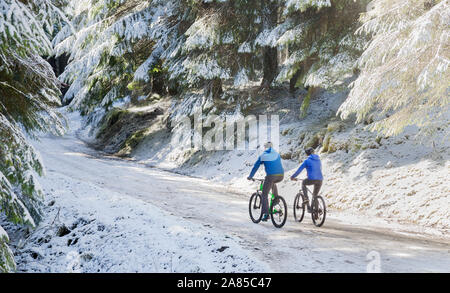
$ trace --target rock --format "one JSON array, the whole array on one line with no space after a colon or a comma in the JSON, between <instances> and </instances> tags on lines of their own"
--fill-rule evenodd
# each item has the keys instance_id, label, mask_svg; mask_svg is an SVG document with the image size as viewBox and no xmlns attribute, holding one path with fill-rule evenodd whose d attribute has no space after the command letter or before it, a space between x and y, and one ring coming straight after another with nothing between
<instances>
[{"instance_id":1,"label":"rock","mask_svg":"<svg viewBox=\"0 0 450 293\"><path fill-rule=\"evenodd\" d=\"M45 235L45 236L38 239L37 242L39 245L45 243L49 243L51 239L51 236L49 235Z\"/></svg>"},{"instance_id":2,"label":"rock","mask_svg":"<svg viewBox=\"0 0 450 293\"><path fill-rule=\"evenodd\" d=\"M30 254L33 259L42 259L42 257L39 253L35 251L31 251Z\"/></svg>"},{"instance_id":3,"label":"rock","mask_svg":"<svg viewBox=\"0 0 450 293\"><path fill-rule=\"evenodd\" d=\"M67 247L68 246L74 245L78 242L79 238L75 238L73 239L69 239L67 243Z\"/></svg>"},{"instance_id":4,"label":"rock","mask_svg":"<svg viewBox=\"0 0 450 293\"><path fill-rule=\"evenodd\" d=\"M292 158L292 154L291 152L288 152L281 154L281 158L285 160L290 160Z\"/></svg>"},{"instance_id":5,"label":"rock","mask_svg":"<svg viewBox=\"0 0 450 293\"><path fill-rule=\"evenodd\" d=\"M73 230L77 228L77 227L84 226L94 221L95 220L87 220L83 218L79 218L71 225L70 229Z\"/></svg>"},{"instance_id":6,"label":"rock","mask_svg":"<svg viewBox=\"0 0 450 293\"><path fill-rule=\"evenodd\" d=\"M59 226L56 234L58 237L62 237L66 235L70 234L71 231L63 224L64 225Z\"/></svg>"},{"instance_id":7,"label":"rock","mask_svg":"<svg viewBox=\"0 0 450 293\"><path fill-rule=\"evenodd\" d=\"M85 261L90 261L93 257L93 255L89 253L86 253L81 255L81 259Z\"/></svg>"},{"instance_id":8,"label":"rock","mask_svg":"<svg viewBox=\"0 0 450 293\"><path fill-rule=\"evenodd\" d=\"M221 252L225 251L228 247L229 249L229 246L223 246L221 247L215 251Z\"/></svg>"}]
</instances>

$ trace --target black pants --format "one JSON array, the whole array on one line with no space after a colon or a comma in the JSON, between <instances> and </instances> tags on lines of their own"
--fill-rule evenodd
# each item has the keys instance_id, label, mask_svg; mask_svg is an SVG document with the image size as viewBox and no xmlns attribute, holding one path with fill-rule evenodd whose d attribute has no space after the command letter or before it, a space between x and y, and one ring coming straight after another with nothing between
<instances>
[{"instance_id":1,"label":"black pants","mask_svg":"<svg viewBox=\"0 0 450 293\"><path fill-rule=\"evenodd\" d=\"M269 214L268 199L268 194L270 190L271 189L272 189L272 193L276 196L278 196L278 192L276 184L282 181L284 177L283 175L267 175L264 182L262 194L262 213L265 214Z\"/></svg>"},{"instance_id":2,"label":"black pants","mask_svg":"<svg viewBox=\"0 0 450 293\"><path fill-rule=\"evenodd\" d=\"M316 196L317 196L321 188L322 184L322 180L315 180L305 179L304 181L303 179L302 187L303 193L306 199L307 197L307 185L314 185L313 195Z\"/></svg>"}]
</instances>

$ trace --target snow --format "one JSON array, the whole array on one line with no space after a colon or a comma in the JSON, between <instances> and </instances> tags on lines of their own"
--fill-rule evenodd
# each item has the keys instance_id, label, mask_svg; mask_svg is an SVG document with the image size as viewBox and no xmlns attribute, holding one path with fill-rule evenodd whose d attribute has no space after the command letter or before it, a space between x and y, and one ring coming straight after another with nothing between
<instances>
[{"instance_id":1,"label":"snow","mask_svg":"<svg viewBox=\"0 0 450 293\"><path fill-rule=\"evenodd\" d=\"M249 80L248 75L248 73L246 69L244 68L242 68L236 75L234 78L234 86L237 87L242 86L247 84Z\"/></svg>"},{"instance_id":2,"label":"snow","mask_svg":"<svg viewBox=\"0 0 450 293\"><path fill-rule=\"evenodd\" d=\"M220 38L217 33L217 16L213 15L211 16L207 15L193 23L186 32L187 37L185 42L184 47L186 51L190 51L196 49L207 49L217 44Z\"/></svg>"},{"instance_id":3,"label":"snow","mask_svg":"<svg viewBox=\"0 0 450 293\"><path fill-rule=\"evenodd\" d=\"M213 271L228 272L238 271L247 272L264 272L269 268L251 259L234 241L216 233L201 225L195 225L145 202L81 181L75 180L67 176L50 172L51 177L42 181L45 187L57 196L47 196L47 201L56 200L57 204L47 211L48 219L38 227L42 228L51 226L57 214L57 219L52 229L43 229L34 234L25 250L36 251L45 262L33 261L29 255L25 255L23 259L18 260L18 270L24 270L28 272L71 272L73 268L79 272L209 272ZM71 229L71 233L63 237L54 236L56 225L64 222ZM79 263L75 268L69 267L73 258ZM216 250L224 246L228 247L224 254ZM48 239L44 245L38 242L40 238ZM70 240L73 244L68 245Z\"/></svg>"},{"instance_id":4,"label":"snow","mask_svg":"<svg viewBox=\"0 0 450 293\"><path fill-rule=\"evenodd\" d=\"M4 229L0 226L0 240L2 240L6 242L10 241L9 240L9 239L8 235Z\"/></svg>"},{"instance_id":5,"label":"snow","mask_svg":"<svg viewBox=\"0 0 450 293\"><path fill-rule=\"evenodd\" d=\"M351 144L353 148L348 151L340 150L330 154L320 153L323 163L325 182L322 192L331 208L345 218L366 215L365 223L369 223L375 219L391 223L401 223L411 226L418 226L434 235L447 235L450 224L450 184L447 179L450 175L449 152L450 147L447 139L440 140L437 148L414 139L417 130L409 130L401 135L380 139L381 146L374 142L377 134L364 130L364 126L348 124L346 130L331 134L337 145ZM133 154L133 159L145 164L219 182L235 190L248 190L247 176L254 162L261 151L243 151L237 150L202 153L199 160L186 161L186 153L171 145L154 147L155 141L150 139L143 142ZM280 135L281 154L295 150L301 131L309 132L322 122L335 114L346 94L326 94L311 101L307 119L297 122L281 119L280 131L286 130L288 134ZM300 186L285 180L279 187L282 193L293 197ZM298 167L299 163L292 160L284 160L286 174L292 174ZM389 167L385 167L389 161Z\"/></svg>"},{"instance_id":6,"label":"snow","mask_svg":"<svg viewBox=\"0 0 450 293\"><path fill-rule=\"evenodd\" d=\"M252 52L251 45L249 42L246 42L242 43L238 49L238 53L250 53Z\"/></svg>"},{"instance_id":7,"label":"snow","mask_svg":"<svg viewBox=\"0 0 450 293\"><path fill-rule=\"evenodd\" d=\"M284 13L286 14L290 9L304 11L311 7L313 7L319 9L323 7L328 7L332 6L330 0L286 0L286 5L285 3L286 8Z\"/></svg>"},{"instance_id":8,"label":"snow","mask_svg":"<svg viewBox=\"0 0 450 293\"><path fill-rule=\"evenodd\" d=\"M98 171L109 172L103 163L93 160L89 155L77 151L90 151L85 147L77 145L75 150L69 150L63 145L54 144L54 137L42 137L42 141L35 145L42 152L49 168L47 177L41 179L41 183L46 193L46 202L55 201L54 205L45 207L45 218L28 240L24 247L20 248L21 253L17 259L18 271L35 272L235 272L268 272L270 267L254 258L251 253L241 247L234 238L215 231L206 224L194 223L143 200L123 193L119 190L113 191L109 187L94 181L88 181L81 179L86 176L77 165L81 164ZM64 140L74 141L74 135L82 124L81 118L76 113L68 113L71 120L71 130ZM65 160L72 161L70 172L66 174L57 168L58 161L50 155L63 154ZM56 235L57 229L63 225L71 232L61 237ZM134 167L124 165L124 174L142 171ZM163 194L161 200L168 196ZM149 180L148 185L153 185Z\"/></svg>"},{"instance_id":9,"label":"snow","mask_svg":"<svg viewBox=\"0 0 450 293\"><path fill-rule=\"evenodd\" d=\"M276 47L279 42L280 37L284 35L288 29L292 26L290 18L284 22L272 29L266 29L261 32L257 37L254 43L260 46L267 46Z\"/></svg>"},{"instance_id":10,"label":"snow","mask_svg":"<svg viewBox=\"0 0 450 293\"><path fill-rule=\"evenodd\" d=\"M47 166L47 176L41 179L47 205L44 210L46 218L26 240L12 239L19 271L30 272L366 272L368 254L374 253L381 256L381 272L448 272L450 261L445 235L429 234L429 230L415 228L360 213L342 213L331 206L324 228L317 229L307 220L301 224L294 223L289 213L286 226L278 230L269 223L255 225L248 219L248 198L255 186L240 176L248 172L258 152L218 152L197 166L184 168L192 175L207 175L215 181L176 174L149 167L145 161L128 161L105 155L90 149L74 135L85 136L82 120L76 113L66 113L71 122L71 131L63 138L47 136L35 143ZM280 190L290 206L298 184L285 181ZM297 163L288 161L284 164L289 173L297 167ZM57 230L64 225L69 230L57 237ZM387 171L397 168L398 161L388 157L393 166ZM279 259L288 260L280 268ZM312 102L313 111L320 107ZM334 198L326 197L328 203Z\"/></svg>"}]
</instances>

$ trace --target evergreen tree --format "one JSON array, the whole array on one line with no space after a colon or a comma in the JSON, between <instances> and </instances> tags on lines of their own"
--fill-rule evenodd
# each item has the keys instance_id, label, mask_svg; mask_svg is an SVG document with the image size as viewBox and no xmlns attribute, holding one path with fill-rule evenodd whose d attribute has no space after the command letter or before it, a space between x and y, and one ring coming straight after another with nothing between
<instances>
[{"instance_id":1,"label":"evergreen tree","mask_svg":"<svg viewBox=\"0 0 450 293\"><path fill-rule=\"evenodd\" d=\"M363 24L358 32L362 34L370 34L373 38L359 60L359 67L361 71L347 99L340 109L343 119L356 112L358 123L366 119L375 121L370 129L383 131L387 135L398 134L408 125L416 125L421 127L422 133L432 134L441 129L448 131L450 113L449 104L450 99L449 90L450 39L448 30L450 15L450 7L448 1L416 0L376 0L371 3L370 8L362 17Z\"/></svg>"},{"instance_id":2,"label":"evergreen tree","mask_svg":"<svg viewBox=\"0 0 450 293\"><path fill-rule=\"evenodd\" d=\"M34 1L1 0L0 5L0 153L0 210L11 222L28 225L33 227L40 221L41 215L39 207L43 195L36 178L43 173L43 164L23 133L22 129L30 134L34 131L50 131L56 134L60 134L65 130L60 115L54 112L53 107L59 105L59 84L49 64L40 55L51 55L52 47L48 36L51 31L63 17L53 17L61 11L50 2L42 0ZM0 271L10 271L14 269L14 262L10 251L6 245L8 238L4 231L0 226ZM56 22L50 20L46 17L51 15Z\"/></svg>"},{"instance_id":3,"label":"evergreen tree","mask_svg":"<svg viewBox=\"0 0 450 293\"><path fill-rule=\"evenodd\" d=\"M311 96L316 88L336 89L342 87L344 80L355 73L356 62L364 47L365 41L364 37L355 36L354 33L358 27L359 14L365 9L365 1L339 0L334 1L326 0L288 0L284 2L282 20L276 28L266 38L267 42L273 46L277 46L283 51L287 51L287 56L281 66L276 82L282 82L289 81L291 92L297 87L309 87L308 94L303 98L302 115L305 115L310 101Z\"/></svg>"},{"instance_id":4,"label":"evergreen tree","mask_svg":"<svg viewBox=\"0 0 450 293\"><path fill-rule=\"evenodd\" d=\"M447 73L447 39L442 21L448 12L447 2L426 0L407 4L395 0L373 1L371 6L377 8L360 17L370 1L336 0L239 0L151 1L73 0L67 8L72 17L71 25L67 24L53 40L58 54L70 53L70 64L59 79L72 85L64 98L73 101L71 105L86 114L102 108L108 110L118 101L135 101L139 97L147 97L155 92L159 94L183 94L203 90L203 98L221 99L223 92L259 81L261 86L288 84L292 93L298 87L307 88L308 92L303 98L301 113L305 115L312 96L317 89L346 90L349 77L358 77L345 104L341 108L342 118L356 112L359 122L369 116L375 104L380 115L389 114L389 119L379 118L373 129L381 129L385 126L403 125L426 122L428 113L422 107L418 120L404 118L429 95L422 103L446 106L445 87L437 80ZM419 72L420 66L404 71L394 62L421 59L424 63L428 55L434 61L428 65L423 63L423 71ZM432 44L427 50L424 42L416 42L416 52L407 46L413 38L425 30L432 32ZM393 86L397 78L403 87ZM421 96L412 103L407 102L415 96ZM442 34L430 31L431 26ZM397 45L390 50L390 42ZM436 4L444 10L439 13ZM425 95L414 93L427 91ZM412 13L407 13L410 5Z\"/></svg>"},{"instance_id":5,"label":"evergreen tree","mask_svg":"<svg viewBox=\"0 0 450 293\"><path fill-rule=\"evenodd\" d=\"M72 1L66 9L72 13L72 22L64 27L53 40L57 56L66 53L70 55L69 64L59 79L72 85L65 95L65 100L72 100L71 107L81 110L83 114L88 114L99 108L109 109L116 101L134 99L141 95L146 95L157 88L163 94L165 86L157 85L162 71L160 60L163 53L170 54L177 37L176 30L181 24L176 13L180 5L179 1L162 1L158 0L142 2L135 1L88 0L84 1ZM75 29L74 34L70 29L70 25Z\"/></svg>"}]
</instances>

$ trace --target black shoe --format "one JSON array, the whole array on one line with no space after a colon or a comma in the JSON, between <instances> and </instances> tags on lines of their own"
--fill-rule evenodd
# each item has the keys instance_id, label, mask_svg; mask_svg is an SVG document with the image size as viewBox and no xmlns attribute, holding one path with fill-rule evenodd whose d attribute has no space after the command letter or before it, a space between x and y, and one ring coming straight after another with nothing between
<instances>
[{"instance_id":1,"label":"black shoe","mask_svg":"<svg viewBox=\"0 0 450 293\"><path fill-rule=\"evenodd\" d=\"M266 222L269 218L269 215L268 214L264 214L262 217L261 221L262 221Z\"/></svg>"}]
</instances>

